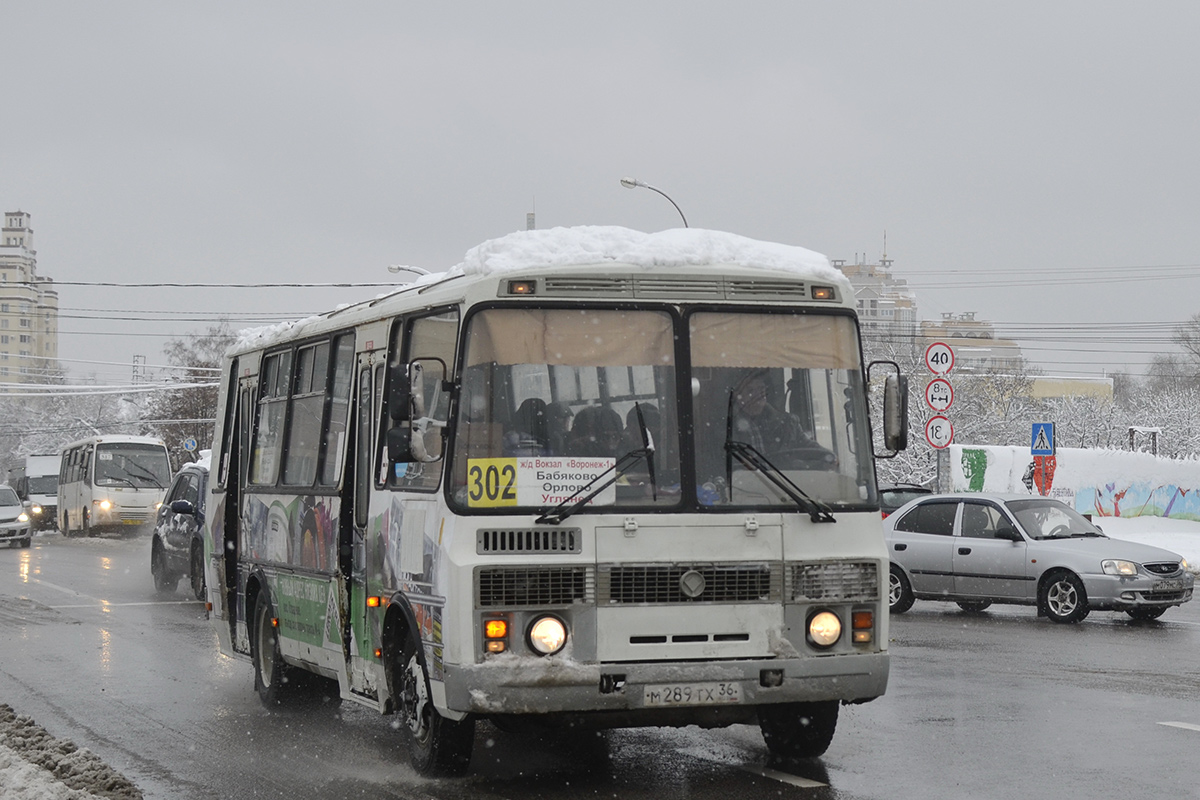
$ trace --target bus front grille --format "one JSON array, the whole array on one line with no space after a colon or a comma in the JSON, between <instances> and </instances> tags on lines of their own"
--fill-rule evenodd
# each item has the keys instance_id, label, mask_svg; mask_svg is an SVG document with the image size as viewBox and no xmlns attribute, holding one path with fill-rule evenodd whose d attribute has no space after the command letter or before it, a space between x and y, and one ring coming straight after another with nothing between
<instances>
[{"instance_id":1,"label":"bus front grille","mask_svg":"<svg viewBox=\"0 0 1200 800\"><path fill-rule=\"evenodd\" d=\"M478 568L476 577L477 608L510 608L550 606L592 602L595 594L594 577L592 570L585 566L531 567L494 567Z\"/></svg>"},{"instance_id":2,"label":"bus front grille","mask_svg":"<svg viewBox=\"0 0 1200 800\"><path fill-rule=\"evenodd\" d=\"M530 528L526 529L481 529L477 531L477 554L578 553L582 551L581 532L579 528Z\"/></svg>"},{"instance_id":3,"label":"bus front grille","mask_svg":"<svg viewBox=\"0 0 1200 800\"><path fill-rule=\"evenodd\" d=\"M735 563L731 564L678 564L600 565L598 574L597 592L599 604L642 604L779 602L782 596L782 565L759 563L755 564Z\"/></svg>"},{"instance_id":4,"label":"bus front grille","mask_svg":"<svg viewBox=\"0 0 1200 800\"><path fill-rule=\"evenodd\" d=\"M789 596L792 600L829 602L836 601L864 601L875 600L879 598L878 564L872 561L858 562L833 561L828 562L803 563L790 565L790 587Z\"/></svg>"}]
</instances>

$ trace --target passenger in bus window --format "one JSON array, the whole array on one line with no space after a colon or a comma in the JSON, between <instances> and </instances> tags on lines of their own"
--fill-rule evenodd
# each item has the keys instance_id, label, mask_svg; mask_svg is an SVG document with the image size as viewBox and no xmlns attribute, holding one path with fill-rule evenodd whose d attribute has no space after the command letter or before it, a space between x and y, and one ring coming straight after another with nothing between
<instances>
[{"instance_id":1,"label":"passenger in bus window","mask_svg":"<svg viewBox=\"0 0 1200 800\"><path fill-rule=\"evenodd\" d=\"M611 409L598 406L590 406L582 409L575 415L570 434L570 455L617 457L624 431L619 414Z\"/></svg>"},{"instance_id":2,"label":"passenger in bus window","mask_svg":"<svg viewBox=\"0 0 1200 800\"><path fill-rule=\"evenodd\" d=\"M661 415L658 407L651 403L637 402L627 413L623 445L624 451L645 447L638 415L639 408L647 432L651 438L652 445L657 449L663 446L661 431Z\"/></svg>"},{"instance_id":3,"label":"passenger in bus window","mask_svg":"<svg viewBox=\"0 0 1200 800\"><path fill-rule=\"evenodd\" d=\"M512 429L504 434L504 455L509 456L529 456L544 455L550 453L550 422L547 404L541 398L526 398L518 408L513 417Z\"/></svg>"}]
</instances>

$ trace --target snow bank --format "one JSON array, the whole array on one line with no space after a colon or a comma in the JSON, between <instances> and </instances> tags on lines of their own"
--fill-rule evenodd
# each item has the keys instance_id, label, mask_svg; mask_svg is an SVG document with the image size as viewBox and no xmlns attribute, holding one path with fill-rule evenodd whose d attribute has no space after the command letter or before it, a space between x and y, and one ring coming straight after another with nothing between
<instances>
[{"instance_id":1,"label":"snow bank","mask_svg":"<svg viewBox=\"0 0 1200 800\"><path fill-rule=\"evenodd\" d=\"M55 738L27 717L18 716L10 706L0 704L0 766L0 797L17 800L96 800L101 797L116 800L141 800L143 793L128 780L114 771L88 750L78 748L71 742Z\"/></svg>"}]
</instances>

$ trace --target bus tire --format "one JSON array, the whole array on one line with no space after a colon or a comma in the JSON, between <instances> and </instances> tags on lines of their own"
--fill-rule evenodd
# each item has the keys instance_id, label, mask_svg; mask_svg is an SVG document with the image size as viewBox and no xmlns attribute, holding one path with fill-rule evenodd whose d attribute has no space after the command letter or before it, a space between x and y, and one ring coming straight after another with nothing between
<instances>
[{"instance_id":1,"label":"bus tire","mask_svg":"<svg viewBox=\"0 0 1200 800\"><path fill-rule=\"evenodd\" d=\"M72 535L69 523L69 515L64 512L62 520L62 524L61 531L64 538L70 538Z\"/></svg>"},{"instance_id":2,"label":"bus tire","mask_svg":"<svg viewBox=\"0 0 1200 800\"><path fill-rule=\"evenodd\" d=\"M82 512L81 525L81 531L83 536L90 537L95 535L95 533L92 529L90 523L90 516L86 509Z\"/></svg>"},{"instance_id":3,"label":"bus tire","mask_svg":"<svg viewBox=\"0 0 1200 800\"><path fill-rule=\"evenodd\" d=\"M759 707L758 713L761 732L771 756L788 761L818 757L825 753L831 742L836 728L839 709L839 700L774 704Z\"/></svg>"},{"instance_id":4,"label":"bus tire","mask_svg":"<svg viewBox=\"0 0 1200 800\"><path fill-rule=\"evenodd\" d=\"M295 692L289 682L297 671L288 666L282 658L277 635L276 618L272 604L264 587L258 595L253 619L254 623L251 640L251 655L255 670L255 689L262 703L269 708L278 706L290 700Z\"/></svg>"},{"instance_id":5,"label":"bus tire","mask_svg":"<svg viewBox=\"0 0 1200 800\"><path fill-rule=\"evenodd\" d=\"M469 766L473 745L475 724L472 716L460 721L451 720L440 715L433 704L429 682L414 634L410 632L406 637L393 673L398 690L396 694L400 725L408 744L411 764L420 774L430 776L450 776L463 774Z\"/></svg>"}]
</instances>

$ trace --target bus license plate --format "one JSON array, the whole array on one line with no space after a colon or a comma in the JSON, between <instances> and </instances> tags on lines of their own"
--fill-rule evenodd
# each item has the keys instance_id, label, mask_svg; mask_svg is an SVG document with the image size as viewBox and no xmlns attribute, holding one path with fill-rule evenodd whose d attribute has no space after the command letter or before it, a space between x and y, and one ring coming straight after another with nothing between
<instances>
[{"instance_id":1,"label":"bus license plate","mask_svg":"<svg viewBox=\"0 0 1200 800\"><path fill-rule=\"evenodd\" d=\"M732 704L741 703L741 684L730 682L704 682L700 683L647 685L644 689L644 705L651 707Z\"/></svg>"},{"instance_id":2,"label":"bus license plate","mask_svg":"<svg viewBox=\"0 0 1200 800\"><path fill-rule=\"evenodd\" d=\"M139 525L143 524L144 520L134 519L125 519L121 521L125 525Z\"/></svg>"}]
</instances>

